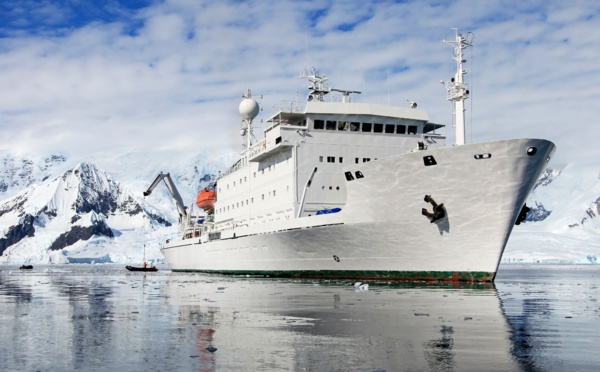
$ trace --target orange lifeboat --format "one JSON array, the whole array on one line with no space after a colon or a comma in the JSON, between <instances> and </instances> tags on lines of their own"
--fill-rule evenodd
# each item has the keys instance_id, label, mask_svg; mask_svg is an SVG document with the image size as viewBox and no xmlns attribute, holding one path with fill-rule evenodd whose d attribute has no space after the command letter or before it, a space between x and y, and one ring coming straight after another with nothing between
<instances>
[{"instance_id":1,"label":"orange lifeboat","mask_svg":"<svg viewBox=\"0 0 600 372\"><path fill-rule=\"evenodd\" d=\"M216 197L216 192L208 189L203 189L198 195L196 201L196 205L203 210L208 213L212 212L214 209L214 205Z\"/></svg>"}]
</instances>

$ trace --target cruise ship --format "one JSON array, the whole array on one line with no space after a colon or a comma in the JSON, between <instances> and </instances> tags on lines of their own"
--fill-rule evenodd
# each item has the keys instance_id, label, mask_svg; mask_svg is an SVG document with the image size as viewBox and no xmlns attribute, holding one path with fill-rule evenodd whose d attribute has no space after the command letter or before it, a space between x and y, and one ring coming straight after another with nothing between
<instances>
[{"instance_id":1,"label":"cruise ship","mask_svg":"<svg viewBox=\"0 0 600 372\"><path fill-rule=\"evenodd\" d=\"M268 120L262 136L254 137L253 122L261 108L248 89L238 107L242 118L241 134L243 145L239 160L220 175L216 183L197 195L198 212L186 208L168 173L160 173L145 195L164 179L179 208L181 237L166 241L161 249L172 271L189 271L230 275L255 275L275 277L369 280L493 281L513 227L523 221L528 209L524 202L556 149L554 143L543 139L514 139L466 144L465 136L464 104L470 93L465 78L463 50L472 46L472 39L457 33L455 39L443 42L452 47L458 72L445 85L448 100L453 104L453 123L456 128L456 143L447 145L443 125L430 122L427 113L411 101L404 107L358 102L359 91L330 88L328 79L313 68L304 75L311 82L306 100L281 102Z\"/></svg>"}]
</instances>

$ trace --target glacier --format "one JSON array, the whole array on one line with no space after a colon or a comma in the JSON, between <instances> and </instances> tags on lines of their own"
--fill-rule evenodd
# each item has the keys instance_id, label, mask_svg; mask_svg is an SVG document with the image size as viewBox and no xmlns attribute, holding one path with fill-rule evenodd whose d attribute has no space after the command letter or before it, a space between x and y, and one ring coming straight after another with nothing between
<instances>
[{"instance_id":1,"label":"glacier","mask_svg":"<svg viewBox=\"0 0 600 372\"><path fill-rule=\"evenodd\" d=\"M546 169L527 200L527 205L532 208L528 214L525 223L515 227L509 240L502 259L502 263L583 264L597 263L600 256L600 165L596 162L590 161L569 164L551 169Z\"/></svg>"},{"instance_id":2,"label":"glacier","mask_svg":"<svg viewBox=\"0 0 600 372\"><path fill-rule=\"evenodd\" d=\"M153 265L165 263L159 248L165 240L179 237L176 206L166 187L157 187L150 197L144 198L143 193L161 170L170 173L188 208L194 208L195 195L203 188L215 180L219 172L227 169L236 159L235 152L214 153L210 151L144 150L137 149L94 154L82 159L75 159L63 154L50 154L42 156L5 154L0 163L0 228L3 234L0 238L0 264L105 263L140 264L145 260ZM502 264L596 264L600 255L600 166L591 162L581 162L546 169L526 202L531 209L524 223L514 227L503 256Z\"/></svg>"}]
</instances>

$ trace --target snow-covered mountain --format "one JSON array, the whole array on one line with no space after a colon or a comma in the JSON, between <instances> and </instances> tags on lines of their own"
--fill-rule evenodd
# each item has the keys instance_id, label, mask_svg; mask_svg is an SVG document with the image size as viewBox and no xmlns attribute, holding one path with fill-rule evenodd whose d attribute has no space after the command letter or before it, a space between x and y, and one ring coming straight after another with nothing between
<instances>
[{"instance_id":1,"label":"snow-covered mountain","mask_svg":"<svg viewBox=\"0 0 600 372\"><path fill-rule=\"evenodd\" d=\"M527 202L531 209L527 216L526 222L514 228L503 258L503 262L564 263L599 263L600 251L600 162L570 164L560 168L548 169L543 173Z\"/></svg>"},{"instance_id":2,"label":"snow-covered mountain","mask_svg":"<svg viewBox=\"0 0 600 372\"><path fill-rule=\"evenodd\" d=\"M175 152L131 150L123 153L97 154L82 161L62 155L50 155L42 157L23 157L5 155L0 166L0 263L43 263L90 262L141 263L144 257L151 262L161 262L163 257L159 249L163 241L178 235L176 207L166 187L157 187L149 198L144 199L143 193L161 171L170 173L185 202L193 209L196 193L216 178L217 173L233 163L234 154L218 156L207 152ZM514 228L503 258L504 263L520 262L563 263L596 263L600 253L600 164L582 163L546 169L526 203L531 209L525 222Z\"/></svg>"},{"instance_id":3,"label":"snow-covered mountain","mask_svg":"<svg viewBox=\"0 0 600 372\"><path fill-rule=\"evenodd\" d=\"M201 153L191 156L180 153L146 153L133 151L122 154L101 154L90 157L85 162L75 163L64 156L50 156L41 158L5 156L4 167L0 169L0 199L0 228L3 234L0 240L0 263L37 263L98 262L141 263L144 257L151 262L163 261L159 248L161 243L178 232L176 207L166 188L157 187L150 198L144 200L142 191L146 190L160 171L170 172L185 201L189 201L192 209L195 194L215 179L219 169L223 169L229 160L225 158L209 162L203 161Z\"/></svg>"}]
</instances>

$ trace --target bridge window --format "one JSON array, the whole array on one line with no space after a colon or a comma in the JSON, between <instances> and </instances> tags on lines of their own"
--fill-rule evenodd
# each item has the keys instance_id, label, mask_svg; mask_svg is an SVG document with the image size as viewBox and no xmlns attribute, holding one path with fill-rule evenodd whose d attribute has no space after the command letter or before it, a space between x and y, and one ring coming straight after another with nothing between
<instances>
[{"instance_id":1,"label":"bridge window","mask_svg":"<svg viewBox=\"0 0 600 372\"><path fill-rule=\"evenodd\" d=\"M338 130L343 131L348 131L349 127L349 123L346 121L339 121L338 124Z\"/></svg>"},{"instance_id":2,"label":"bridge window","mask_svg":"<svg viewBox=\"0 0 600 372\"><path fill-rule=\"evenodd\" d=\"M314 129L318 129L320 130L324 129L324 120L315 120L314 123Z\"/></svg>"},{"instance_id":3,"label":"bridge window","mask_svg":"<svg viewBox=\"0 0 600 372\"><path fill-rule=\"evenodd\" d=\"M371 132L372 130L372 124L370 123L362 123L362 132Z\"/></svg>"},{"instance_id":4,"label":"bridge window","mask_svg":"<svg viewBox=\"0 0 600 372\"><path fill-rule=\"evenodd\" d=\"M326 130L336 130L337 124L337 123L338 122L329 120L327 121L326 122Z\"/></svg>"},{"instance_id":5,"label":"bridge window","mask_svg":"<svg viewBox=\"0 0 600 372\"><path fill-rule=\"evenodd\" d=\"M351 122L350 125L350 131L359 131L360 123L358 122Z\"/></svg>"},{"instance_id":6,"label":"bridge window","mask_svg":"<svg viewBox=\"0 0 600 372\"><path fill-rule=\"evenodd\" d=\"M393 134L395 130L395 125L393 124L386 124L385 127L385 133L388 134Z\"/></svg>"},{"instance_id":7,"label":"bridge window","mask_svg":"<svg viewBox=\"0 0 600 372\"><path fill-rule=\"evenodd\" d=\"M417 133L417 126L413 125L409 125L411 126L408 126L408 134L412 135L416 135Z\"/></svg>"},{"instance_id":8,"label":"bridge window","mask_svg":"<svg viewBox=\"0 0 600 372\"><path fill-rule=\"evenodd\" d=\"M404 125L397 125L396 128L396 134L406 134L406 126Z\"/></svg>"},{"instance_id":9,"label":"bridge window","mask_svg":"<svg viewBox=\"0 0 600 372\"><path fill-rule=\"evenodd\" d=\"M383 131L383 124L379 123L375 123L373 128L373 132L376 133L382 133Z\"/></svg>"}]
</instances>

